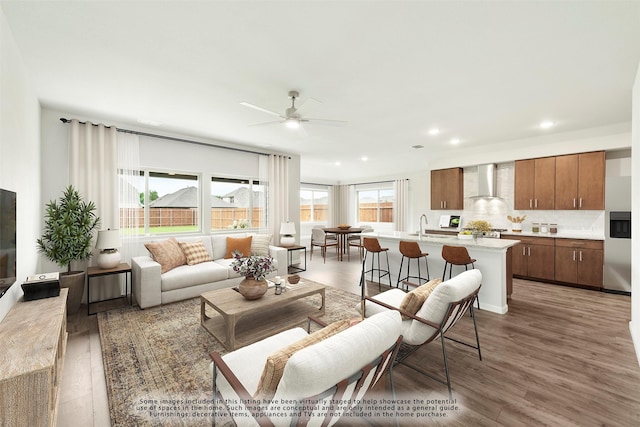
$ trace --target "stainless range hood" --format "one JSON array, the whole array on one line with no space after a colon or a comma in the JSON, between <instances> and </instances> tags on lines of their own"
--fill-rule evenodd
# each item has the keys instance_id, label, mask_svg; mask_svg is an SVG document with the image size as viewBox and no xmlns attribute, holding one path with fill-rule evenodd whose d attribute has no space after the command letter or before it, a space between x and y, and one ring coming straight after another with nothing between
<instances>
[{"instance_id":1,"label":"stainless range hood","mask_svg":"<svg viewBox=\"0 0 640 427\"><path fill-rule=\"evenodd\" d=\"M478 195L471 197L475 199L488 198L499 198L496 191L497 185L497 164L483 164L477 166L478 180Z\"/></svg>"}]
</instances>

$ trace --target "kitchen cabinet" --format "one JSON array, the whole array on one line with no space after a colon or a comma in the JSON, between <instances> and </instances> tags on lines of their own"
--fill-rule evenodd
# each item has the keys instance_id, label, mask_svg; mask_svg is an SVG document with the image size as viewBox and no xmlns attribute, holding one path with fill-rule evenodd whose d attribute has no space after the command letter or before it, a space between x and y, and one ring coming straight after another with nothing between
<instances>
[{"instance_id":1,"label":"kitchen cabinet","mask_svg":"<svg viewBox=\"0 0 640 427\"><path fill-rule=\"evenodd\" d=\"M512 267L513 275L537 279L554 280L554 271L555 247L553 238L528 237L506 236L505 234L504 238L510 238L517 239L521 241L518 245L514 246L512 252Z\"/></svg>"},{"instance_id":2,"label":"kitchen cabinet","mask_svg":"<svg viewBox=\"0 0 640 427\"><path fill-rule=\"evenodd\" d=\"M555 209L564 210L582 209L587 210L604 210L605 155L603 151L575 154L556 157L555 188Z\"/></svg>"},{"instance_id":3,"label":"kitchen cabinet","mask_svg":"<svg viewBox=\"0 0 640 427\"><path fill-rule=\"evenodd\" d=\"M555 208L555 157L546 157L542 158L519 160L515 162L515 175L514 208L517 210L531 210L535 209L544 210L551 210Z\"/></svg>"},{"instance_id":4,"label":"kitchen cabinet","mask_svg":"<svg viewBox=\"0 0 640 427\"><path fill-rule=\"evenodd\" d=\"M556 252L555 257L555 280L561 282L583 285L593 287L602 288L603 284L603 259L604 253L602 241L573 239L561 239L555 239Z\"/></svg>"},{"instance_id":5,"label":"kitchen cabinet","mask_svg":"<svg viewBox=\"0 0 640 427\"><path fill-rule=\"evenodd\" d=\"M463 168L448 168L450 169L434 170L431 171L431 210L459 210L463 209Z\"/></svg>"}]
</instances>

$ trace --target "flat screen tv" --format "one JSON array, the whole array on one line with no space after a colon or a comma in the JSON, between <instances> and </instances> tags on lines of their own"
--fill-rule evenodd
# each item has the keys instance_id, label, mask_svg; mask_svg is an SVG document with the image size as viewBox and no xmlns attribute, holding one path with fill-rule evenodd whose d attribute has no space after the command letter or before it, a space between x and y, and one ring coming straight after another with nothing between
<instances>
[{"instance_id":1,"label":"flat screen tv","mask_svg":"<svg viewBox=\"0 0 640 427\"><path fill-rule=\"evenodd\" d=\"M16 280L16 269L17 268L16 257L16 193L5 189L0 189L0 296L1 298Z\"/></svg>"}]
</instances>

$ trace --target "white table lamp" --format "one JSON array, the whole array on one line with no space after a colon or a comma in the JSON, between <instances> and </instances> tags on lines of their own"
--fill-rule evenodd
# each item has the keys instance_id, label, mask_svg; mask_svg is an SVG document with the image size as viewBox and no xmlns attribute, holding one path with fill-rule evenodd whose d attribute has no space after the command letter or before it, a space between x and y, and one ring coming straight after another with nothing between
<instances>
[{"instance_id":1,"label":"white table lamp","mask_svg":"<svg viewBox=\"0 0 640 427\"><path fill-rule=\"evenodd\" d=\"M294 222L282 222L280 232L281 236L280 240L280 244L284 246L291 246L295 244L295 237L296 231Z\"/></svg>"},{"instance_id":2,"label":"white table lamp","mask_svg":"<svg viewBox=\"0 0 640 427\"><path fill-rule=\"evenodd\" d=\"M107 229L108 230L99 231L96 244L96 248L100 250L100 252L97 257L97 263L100 268L105 269L115 268L121 262L121 255L117 250L121 245L119 234L119 230L115 230Z\"/></svg>"}]
</instances>

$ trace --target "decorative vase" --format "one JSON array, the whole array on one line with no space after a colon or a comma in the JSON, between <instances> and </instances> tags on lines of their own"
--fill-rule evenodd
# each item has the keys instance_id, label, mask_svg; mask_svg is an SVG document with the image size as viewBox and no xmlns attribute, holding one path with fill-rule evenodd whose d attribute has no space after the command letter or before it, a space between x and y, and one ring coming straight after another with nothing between
<instances>
[{"instance_id":1,"label":"decorative vase","mask_svg":"<svg viewBox=\"0 0 640 427\"><path fill-rule=\"evenodd\" d=\"M251 277L247 277L241 281L238 287L239 292L245 299L249 300L253 300L261 298L267 291L268 287L266 280L256 280Z\"/></svg>"},{"instance_id":2,"label":"decorative vase","mask_svg":"<svg viewBox=\"0 0 640 427\"><path fill-rule=\"evenodd\" d=\"M67 313L70 315L76 314L80 308L84 291L85 281L85 271L74 271L69 273L65 272L60 274L60 288L69 288L69 292L67 296Z\"/></svg>"},{"instance_id":3,"label":"decorative vase","mask_svg":"<svg viewBox=\"0 0 640 427\"><path fill-rule=\"evenodd\" d=\"M522 223L518 223L514 222L512 224L512 232L521 232L522 230Z\"/></svg>"}]
</instances>

